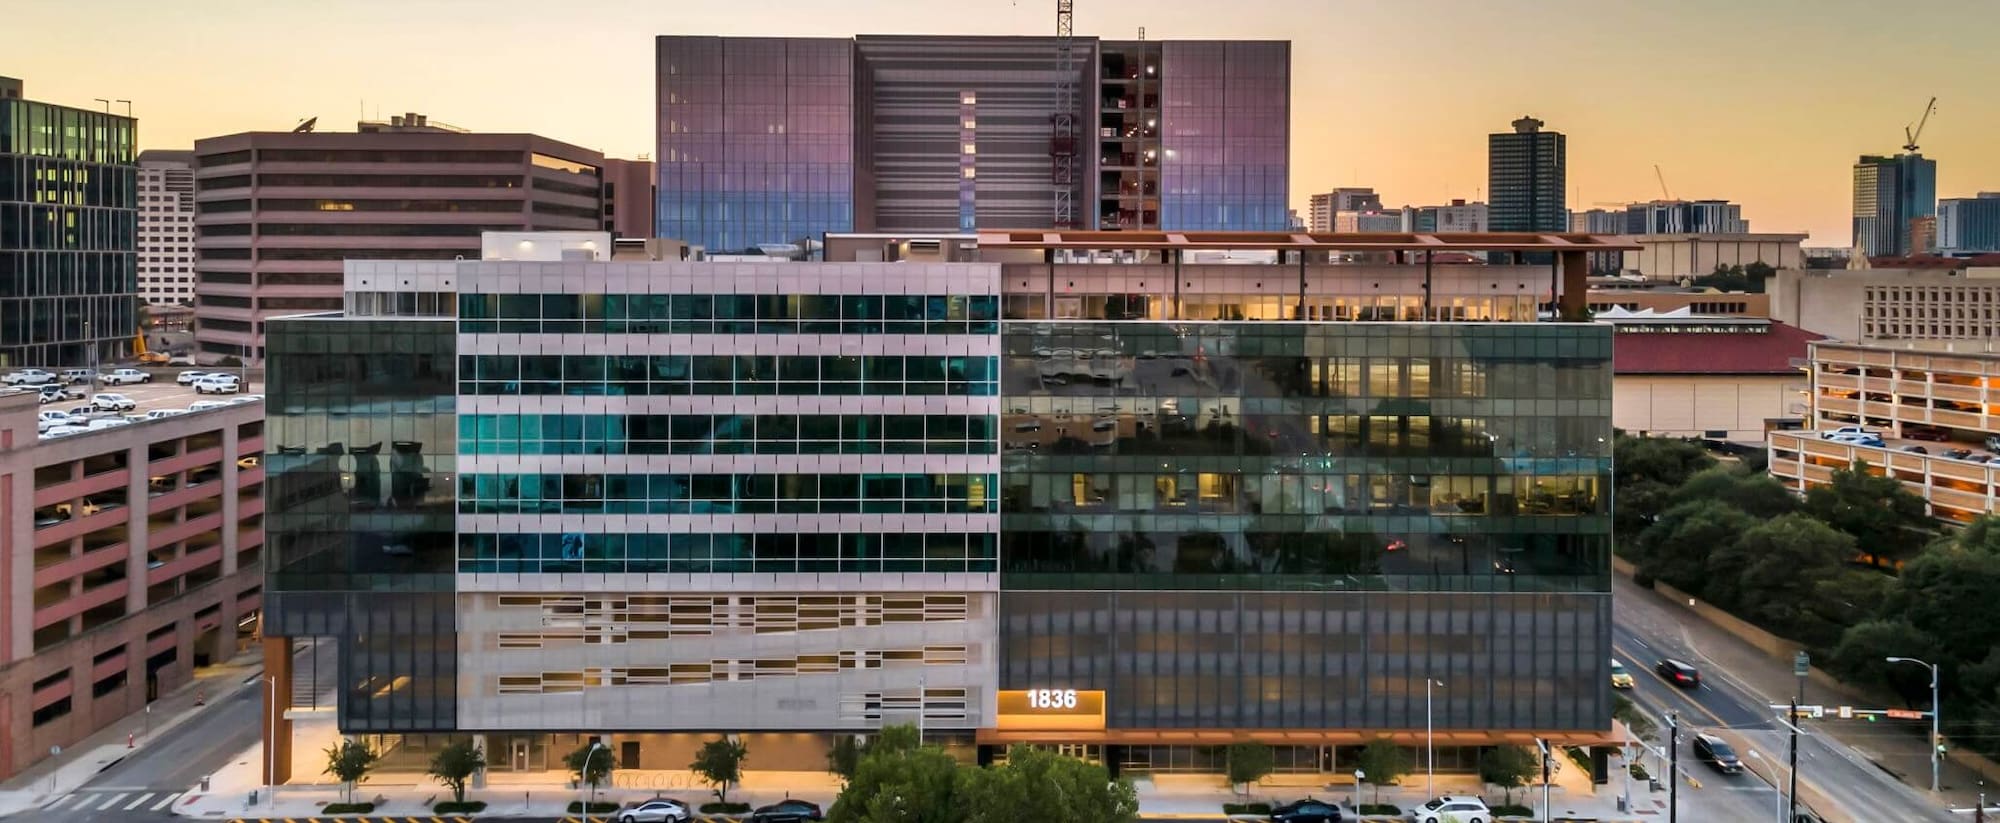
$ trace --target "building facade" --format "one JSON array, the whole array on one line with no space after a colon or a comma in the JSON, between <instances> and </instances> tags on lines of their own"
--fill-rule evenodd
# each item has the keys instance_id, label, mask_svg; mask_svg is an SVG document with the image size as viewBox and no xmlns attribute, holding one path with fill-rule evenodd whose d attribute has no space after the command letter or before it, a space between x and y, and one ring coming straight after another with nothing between
<instances>
[{"instance_id":1,"label":"building facade","mask_svg":"<svg viewBox=\"0 0 2000 823\"><path fill-rule=\"evenodd\" d=\"M1766 319L1716 315L1706 316L1687 310L1661 312L1614 309L1598 313L1595 319L1615 327L1613 426L1636 435L1693 438L1761 445L1768 430L1797 427L1806 415L1807 378L1797 365L1807 356L1808 344L1820 336Z\"/></svg>"},{"instance_id":2,"label":"building facade","mask_svg":"<svg viewBox=\"0 0 2000 823\"><path fill-rule=\"evenodd\" d=\"M831 737L922 718L928 736L967 748L1050 741L1132 771L1217 769L1202 736L1283 741L1287 771L1337 772L1376 734L1421 741L1424 677L1483 685L1437 701L1437 722L1467 747L1515 733L1594 743L1608 731L1610 330L1602 325L1537 322L1534 293L1499 289L1550 278L1548 266L1439 266L1427 295L1422 264L1305 267L1182 263L1188 243L1170 234L1132 233L1148 251L1129 264L1045 264L1048 251L1087 252L1101 238L987 232L932 261L756 263L603 260L604 237L489 234L486 262L350 262L346 312L273 321L273 431L290 449L273 457L271 635L337 637L342 646L341 732L481 735L501 770L553 770L580 734L611 735L623 768L680 769L706 734L744 734L756 768L822 769ZM1050 712L1023 697L1032 689L1075 690L1079 703ZM1564 250L1560 281L1581 301L1582 251ZM1451 767L1470 767L1474 755L1449 746ZM829 245L901 243L862 234Z\"/></svg>"},{"instance_id":3,"label":"building facade","mask_svg":"<svg viewBox=\"0 0 2000 823\"><path fill-rule=\"evenodd\" d=\"M195 237L194 168L195 156L192 151L148 150L138 154L138 285L140 298L150 304L191 304L194 300L194 243Z\"/></svg>"},{"instance_id":4,"label":"building facade","mask_svg":"<svg viewBox=\"0 0 2000 823\"><path fill-rule=\"evenodd\" d=\"M1771 433L1769 440L1769 473L1798 492L1831 482L1832 472L1864 461L1870 474L1895 477L1928 502L1931 516L1946 523L1964 523L2000 510L2000 465L1989 464L2000 429L2000 400L1993 387L2000 384L2000 356L1989 339L1963 341L1922 341L1887 344L1824 340L1813 344L1808 360L1810 413L1805 431ZM1851 446L1823 440L1820 431L1857 424L1882 433L1884 447ZM1911 444L1925 447L1923 452L1905 451Z\"/></svg>"},{"instance_id":5,"label":"building facade","mask_svg":"<svg viewBox=\"0 0 2000 823\"><path fill-rule=\"evenodd\" d=\"M655 164L650 160L633 160L605 158L603 165L604 229L616 238L648 238L656 236L657 176Z\"/></svg>"},{"instance_id":6,"label":"building facade","mask_svg":"<svg viewBox=\"0 0 2000 823\"><path fill-rule=\"evenodd\" d=\"M1624 252L1622 270L1653 280L1680 281L1712 274L1719 268L1731 268L1759 263L1781 270L1802 268L1806 265L1801 246L1807 234L1682 234L1633 236L1629 239L1639 248Z\"/></svg>"},{"instance_id":7,"label":"building facade","mask_svg":"<svg viewBox=\"0 0 2000 823\"><path fill-rule=\"evenodd\" d=\"M10 95L0 95L0 368L88 366L118 360L130 352L137 329L136 282L137 214L136 119L29 100L20 81L9 81Z\"/></svg>"},{"instance_id":8,"label":"building facade","mask_svg":"<svg viewBox=\"0 0 2000 823\"><path fill-rule=\"evenodd\" d=\"M830 232L938 233L1051 226L1061 202L1068 202L1071 229L1284 230L1288 219L1290 43L1282 41L1119 41L1053 38L866 35L854 38L742 38L666 35L658 38L658 233L724 253L771 245L811 246ZM1050 124L1063 106L1076 132L1058 147ZM1070 159L1063 172L1051 170L1057 152Z\"/></svg>"},{"instance_id":9,"label":"building facade","mask_svg":"<svg viewBox=\"0 0 2000 823\"><path fill-rule=\"evenodd\" d=\"M604 225L600 153L534 135L468 133L411 114L383 123L361 123L356 133L254 132L198 140L196 144L196 295L198 353L206 362L229 356L261 362L264 321L272 316L340 309L342 261L349 258L446 260L478 256L481 232L511 230L598 230Z\"/></svg>"},{"instance_id":10,"label":"building facade","mask_svg":"<svg viewBox=\"0 0 2000 823\"><path fill-rule=\"evenodd\" d=\"M1984 340L2000 337L2000 266L1972 266L1956 269L1783 270L1767 284L1772 318L1843 341Z\"/></svg>"},{"instance_id":11,"label":"building facade","mask_svg":"<svg viewBox=\"0 0 2000 823\"><path fill-rule=\"evenodd\" d=\"M1497 232L1568 231L1570 227L1566 201L1566 136L1559 132L1542 130L1543 122L1530 116L1512 122L1513 131L1488 135L1489 176L1488 187L1490 230Z\"/></svg>"},{"instance_id":12,"label":"building facade","mask_svg":"<svg viewBox=\"0 0 2000 823\"><path fill-rule=\"evenodd\" d=\"M1306 229L1312 232L1323 233L1335 231L1335 214L1345 211L1379 211L1385 208L1379 196L1371 187L1340 187L1327 192L1310 195Z\"/></svg>"},{"instance_id":13,"label":"building facade","mask_svg":"<svg viewBox=\"0 0 2000 823\"><path fill-rule=\"evenodd\" d=\"M189 681L195 668L227 660L244 647L261 605L263 528L263 404L248 403L59 438L38 438L34 394L0 395L0 593L0 777L10 777L45 757L51 746L70 746Z\"/></svg>"},{"instance_id":14,"label":"building facade","mask_svg":"<svg viewBox=\"0 0 2000 823\"><path fill-rule=\"evenodd\" d=\"M1929 247L1912 245L1913 229L1921 231L1922 219L1936 217L1936 161L1913 153L1890 156L1863 155L1853 167L1853 209L1852 225L1855 245L1869 257L1902 256L1929 251Z\"/></svg>"},{"instance_id":15,"label":"building facade","mask_svg":"<svg viewBox=\"0 0 2000 823\"><path fill-rule=\"evenodd\" d=\"M1937 249L1940 254L1962 256L2000 252L2000 192L1980 192L1976 198L1947 198L1939 201L1936 223Z\"/></svg>"},{"instance_id":16,"label":"building facade","mask_svg":"<svg viewBox=\"0 0 2000 823\"><path fill-rule=\"evenodd\" d=\"M1748 221L1741 218L1741 205L1722 200L1664 200L1632 204L1626 207L1622 232L1629 235L1746 234L1750 232Z\"/></svg>"}]
</instances>

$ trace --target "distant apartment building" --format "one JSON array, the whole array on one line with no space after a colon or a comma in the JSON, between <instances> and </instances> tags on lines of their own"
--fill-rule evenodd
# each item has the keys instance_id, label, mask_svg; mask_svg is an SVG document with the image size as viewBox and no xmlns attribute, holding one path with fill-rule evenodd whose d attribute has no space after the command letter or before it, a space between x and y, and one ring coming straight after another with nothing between
<instances>
[{"instance_id":1,"label":"distant apartment building","mask_svg":"<svg viewBox=\"0 0 2000 823\"><path fill-rule=\"evenodd\" d=\"M653 161L604 158L603 166L604 229L616 238L650 238L656 236L657 177Z\"/></svg>"},{"instance_id":2,"label":"distant apartment building","mask_svg":"<svg viewBox=\"0 0 2000 823\"><path fill-rule=\"evenodd\" d=\"M0 778L10 777L45 757L52 746L69 746L190 680L193 669L229 659L240 649L260 610L263 586L263 403L253 402L85 433L38 438L35 394L0 396L0 594Z\"/></svg>"},{"instance_id":3,"label":"distant apartment building","mask_svg":"<svg viewBox=\"0 0 2000 823\"><path fill-rule=\"evenodd\" d=\"M1569 217L1566 205L1566 136L1559 132L1542 130L1544 122L1529 116L1512 121L1513 131L1488 135L1488 195L1490 230L1497 232L1569 231Z\"/></svg>"},{"instance_id":4,"label":"distant apartment building","mask_svg":"<svg viewBox=\"0 0 2000 823\"><path fill-rule=\"evenodd\" d=\"M1769 319L1698 314L1685 308L1661 312L1613 308L1597 313L1596 320L1614 326L1613 426L1640 435L1700 438L1743 443L1763 443L1768 430L1796 426L1805 413L1803 397L1807 382L1797 363L1806 356L1808 343L1820 336Z\"/></svg>"},{"instance_id":5,"label":"distant apartment building","mask_svg":"<svg viewBox=\"0 0 2000 823\"><path fill-rule=\"evenodd\" d=\"M1915 153L1890 156L1863 155L1853 167L1853 212L1852 225L1855 244L1869 257L1901 256L1928 251L1928 247L1915 245L1912 237L1923 234L1921 219L1935 217L1937 209L1936 185L1937 162Z\"/></svg>"},{"instance_id":6,"label":"distant apartment building","mask_svg":"<svg viewBox=\"0 0 2000 823\"><path fill-rule=\"evenodd\" d=\"M195 237L194 152L182 150L146 150L138 154L138 250L137 279L140 298L149 304L173 304L192 303L194 299L194 243Z\"/></svg>"},{"instance_id":7,"label":"distant apartment building","mask_svg":"<svg viewBox=\"0 0 2000 823\"><path fill-rule=\"evenodd\" d=\"M1976 340L2000 339L2000 259L1986 265L1954 268L1779 271L1767 284L1773 318L1838 339L1850 341Z\"/></svg>"},{"instance_id":8,"label":"distant apartment building","mask_svg":"<svg viewBox=\"0 0 2000 823\"><path fill-rule=\"evenodd\" d=\"M1476 233L1488 231L1489 209L1485 203L1453 199L1448 205L1405 207L1403 211L1404 230L1422 233L1440 232L1445 233L1470 232Z\"/></svg>"},{"instance_id":9,"label":"distant apartment building","mask_svg":"<svg viewBox=\"0 0 2000 823\"><path fill-rule=\"evenodd\" d=\"M1340 211L1335 213L1332 231L1342 233L1394 233L1408 230L1403 211L1365 210L1361 211Z\"/></svg>"},{"instance_id":10,"label":"distant apartment building","mask_svg":"<svg viewBox=\"0 0 2000 823\"><path fill-rule=\"evenodd\" d=\"M1662 234L1633 236L1628 239L1638 246L1638 250L1624 252L1622 270L1653 280L1680 280L1712 274L1719 268L1731 268L1760 262L1776 269L1803 268L1802 244L1808 235L1801 233L1765 233L1761 234Z\"/></svg>"},{"instance_id":11,"label":"distant apartment building","mask_svg":"<svg viewBox=\"0 0 2000 823\"><path fill-rule=\"evenodd\" d=\"M136 332L137 168L134 148L136 119L25 99L21 81L0 77L0 160L0 368L85 366L118 360L130 351Z\"/></svg>"},{"instance_id":12,"label":"distant apartment building","mask_svg":"<svg viewBox=\"0 0 2000 823\"><path fill-rule=\"evenodd\" d=\"M1104 40L1096 38L865 35L849 38L658 37L658 234L728 253L771 244L810 245L826 234L859 231L949 233L979 229L1284 230L1288 222L1291 50L1289 41Z\"/></svg>"},{"instance_id":13,"label":"distant apartment building","mask_svg":"<svg viewBox=\"0 0 2000 823\"><path fill-rule=\"evenodd\" d=\"M1625 213L1601 208L1594 208L1586 211L1571 211L1569 231L1581 233L1618 235L1625 233ZM1614 275L1623 269L1623 255L1616 252L1601 252L1592 254L1590 261L1592 275Z\"/></svg>"},{"instance_id":14,"label":"distant apartment building","mask_svg":"<svg viewBox=\"0 0 2000 823\"><path fill-rule=\"evenodd\" d=\"M1870 474L1893 477L1927 501L1932 517L1947 523L1965 523L2000 510L2000 464L1993 464L2000 418L2000 353L1990 339L1955 341L1931 340L1875 343L1825 340L1813 343L1807 361L1810 409L1806 430L1773 432L1769 437L1769 474L1798 492L1829 483L1833 472L1862 461ZM1856 424L1882 434L1882 447L1841 444L1820 438L1822 431ZM1921 446L1923 452L1905 450L1907 446Z\"/></svg>"},{"instance_id":15,"label":"distant apartment building","mask_svg":"<svg viewBox=\"0 0 2000 823\"><path fill-rule=\"evenodd\" d=\"M1741 205L1722 200L1660 200L1643 203L1635 203L1626 207L1622 234L1637 235L1727 234L1737 235L1750 233L1749 222L1741 217Z\"/></svg>"},{"instance_id":16,"label":"distant apartment building","mask_svg":"<svg viewBox=\"0 0 2000 823\"><path fill-rule=\"evenodd\" d=\"M1335 231L1336 215L1340 212L1381 211L1384 207L1379 195L1372 188L1360 187L1341 187L1330 191L1311 195L1307 219L1307 229L1312 232L1321 233Z\"/></svg>"},{"instance_id":17,"label":"distant apartment building","mask_svg":"<svg viewBox=\"0 0 2000 823\"><path fill-rule=\"evenodd\" d=\"M411 114L357 125L357 133L250 132L196 141L196 337L199 355L208 361L231 356L261 362L264 321L273 316L340 309L342 261L352 258L422 260L478 258L481 232L525 229L600 230L604 224L600 153L535 135L470 133Z\"/></svg>"},{"instance_id":18,"label":"distant apartment building","mask_svg":"<svg viewBox=\"0 0 2000 823\"><path fill-rule=\"evenodd\" d=\"M1936 219L1936 249L1941 255L1962 256L2000 252L2000 192L1982 192L1973 198L1948 198L1939 201Z\"/></svg>"}]
</instances>

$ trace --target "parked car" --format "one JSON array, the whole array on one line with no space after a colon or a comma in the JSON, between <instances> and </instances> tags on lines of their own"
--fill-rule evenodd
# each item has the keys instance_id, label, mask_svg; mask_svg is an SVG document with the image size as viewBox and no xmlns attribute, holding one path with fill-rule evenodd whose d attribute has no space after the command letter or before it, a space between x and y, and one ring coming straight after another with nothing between
<instances>
[{"instance_id":1,"label":"parked car","mask_svg":"<svg viewBox=\"0 0 2000 823\"><path fill-rule=\"evenodd\" d=\"M1305 798L1273 808L1268 819L1274 823L1341 823L1342 813L1336 804L1312 798Z\"/></svg>"},{"instance_id":2,"label":"parked car","mask_svg":"<svg viewBox=\"0 0 2000 823\"><path fill-rule=\"evenodd\" d=\"M1949 434L1948 430L1906 425L1903 430L1903 437L1907 439L1937 442L1949 442Z\"/></svg>"},{"instance_id":3,"label":"parked car","mask_svg":"<svg viewBox=\"0 0 2000 823\"><path fill-rule=\"evenodd\" d=\"M71 385L82 383L86 384L92 382L96 377L95 372L89 369L65 369L60 374L60 383Z\"/></svg>"},{"instance_id":4,"label":"parked car","mask_svg":"<svg viewBox=\"0 0 2000 823\"><path fill-rule=\"evenodd\" d=\"M88 516L96 514L102 511L102 507L89 498L84 498L81 502L81 516ZM57 515L68 520L76 510L70 502L63 502L55 505L54 510Z\"/></svg>"},{"instance_id":5,"label":"parked car","mask_svg":"<svg viewBox=\"0 0 2000 823\"><path fill-rule=\"evenodd\" d=\"M58 426L72 425L80 422L65 412L59 411L46 410L38 412L37 420L38 432L45 433L51 428Z\"/></svg>"},{"instance_id":6,"label":"parked car","mask_svg":"<svg viewBox=\"0 0 2000 823\"><path fill-rule=\"evenodd\" d=\"M58 425L40 433L40 436L50 438L59 437L83 433L91 430L86 427L74 425Z\"/></svg>"},{"instance_id":7,"label":"parked car","mask_svg":"<svg viewBox=\"0 0 2000 823\"><path fill-rule=\"evenodd\" d=\"M1412 820L1416 823L1491 823L1493 814L1481 798L1470 796L1442 796L1426 803L1413 811Z\"/></svg>"},{"instance_id":8,"label":"parked car","mask_svg":"<svg viewBox=\"0 0 2000 823\"><path fill-rule=\"evenodd\" d=\"M176 383L183 386L190 385L197 380L210 375L209 372L190 370L180 371L176 376Z\"/></svg>"},{"instance_id":9,"label":"parked car","mask_svg":"<svg viewBox=\"0 0 2000 823\"><path fill-rule=\"evenodd\" d=\"M240 391L240 383L233 377L222 378L214 375L209 375L194 381L193 386L197 394L233 394Z\"/></svg>"},{"instance_id":10,"label":"parked car","mask_svg":"<svg viewBox=\"0 0 2000 823\"><path fill-rule=\"evenodd\" d=\"M91 419L83 425L89 431L97 431L112 428L131 425L131 421L114 417Z\"/></svg>"},{"instance_id":11,"label":"parked car","mask_svg":"<svg viewBox=\"0 0 2000 823\"><path fill-rule=\"evenodd\" d=\"M85 392L60 384L52 384L40 385L39 392L44 403L57 402L67 399L71 400L83 398Z\"/></svg>"},{"instance_id":12,"label":"parked car","mask_svg":"<svg viewBox=\"0 0 2000 823\"><path fill-rule=\"evenodd\" d=\"M131 411L136 409L136 402L124 395L113 393L100 393L92 397L91 403L95 410L114 412Z\"/></svg>"},{"instance_id":13,"label":"parked car","mask_svg":"<svg viewBox=\"0 0 2000 823\"><path fill-rule=\"evenodd\" d=\"M192 366L196 365L193 355L174 355L168 359L167 365L171 367L184 366Z\"/></svg>"},{"instance_id":14,"label":"parked car","mask_svg":"<svg viewBox=\"0 0 2000 823\"><path fill-rule=\"evenodd\" d=\"M1620 689L1630 689L1634 687L1634 680L1629 671L1625 669L1621 662L1614 658L1610 660L1610 683L1613 688Z\"/></svg>"},{"instance_id":15,"label":"parked car","mask_svg":"<svg viewBox=\"0 0 2000 823\"><path fill-rule=\"evenodd\" d=\"M150 374L131 368L120 368L99 376L99 382L103 385L125 385L149 383L152 379Z\"/></svg>"},{"instance_id":16,"label":"parked car","mask_svg":"<svg viewBox=\"0 0 2000 823\"><path fill-rule=\"evenodd\" d=\"M1832 430L1822 431L1819 436L1823 439L1830 439L1843 435L1865 435L1879 437L1881 433L1876 430L1868 429L1862 426L1843 426Z\"/></svg>"},{"instance_id":17,"label":"parked car","mask_svg":"<svg viewBox=\"0 0 2000 823\"><path fill-rule=\"evenodd\" d=\"M1963 448L1955 448L1946 450L1939 455L1951 459L1963 460L1969 458L1972 454L1971 450Z\"/></svg>"},{"instance_id":18,"label":"parked car","mask_svg":"<svg viewBox=\"0 0 2000 823\"><path fill-rule=\"evenodd\" d=\"M58 381L58 376L53 373L39 369L29 368L10 373L0 377L0 383L15 386L37 386Z\"/></svg>"},{"instance_id":19,"label":"parked car","mask_svg":"<svg viewBox=\"0 0 2000 823\"><path fill-rule=\"evenodd\" d=\"M1925 447L1916 445L1910 445L1901 447L1900 451L1923 455L1929 453Z\"/></svg>"},{"instance_id":20,"label":"parked car","mask_svg":"<svg viewBox=\"0 0 2000 823\"><path fill-rule=\"evenodd\" d=\"M822 820L823 816L819 806L808 801L797 799L788 799L777 803L759 807L747 819L752 823L803 823Z\"/></svg>"},{"instance_id":21,"label":"parked car","mask_svg":"<svg viewBox=\"0 0 2000 823\"><path fill-rule=\"evenodd\" d=\"M1698 671L1694 666L1672 658L1663 658L1656 663L1656 670L1661 677L1676 685L1687 688L1695 688L1700 686L1700 676Z\"/></svg>"},{"instance_id":22,"label":"parked car","mask_svg":"<svg viewBox=\"0 0 2000 823\"><path fill-rule=\"evenodd\" d=\"M693 817L688 805L677 800L666 798L654 798L629 804L617 811L614 819L619 823L684 823Z\"/></svg>"},{"instance_id":23,"label":"parked car","mask_svg":"<svg viewBox=\"0 0 2000 823\"><path fill-rule=\"evenodd\" d=\"M187 413L187 409L154 409L146 412L144 416L145 420L156 420L174 416L183 415Z\"/></svg>"},{"instance_id":24,"label":"parked car","mask_svg":"<svg viewBox=\"0 0 2000 823\"><path fill-rule=\"evenodd\" d=\"M1989 435L1985 440L1984 445L1988 451L1996 452L2000 452L2000 435Z\"/></svg>"},{"instance_id":25,"label":"parked car","mask_svg":"<svg viewBox=\"0 0 2000 823\"><path fill-rule=\"evenodd\" d=\"M220 408L225 408L231 405L229 402L217 400L203 400L193 402L187 407L187 411L191 413L205 411Z\"/></svg>"},{"instance_id":26,"label":"parked car","mask_svg":"<svg viewBox=\"0 0 2000 823\"><path fill-rule=\"evenodd\" d=\"M239 458L237 462L239 469L253 469L260 465L261 459L260 455L250 455Z\"/></svg>"},{"instance_id":27,"label":"parked car","mask_svg":"<svg viewBox=\"0 0 2000 823\"><path fill-rule=\"evenodd\" d=\"M264 401L264 396L259 394L252 394L250 395L241 395L237 397L231 398L226 402L233 404L238 404L260 402Z\"/></svg>"},{"instance_id":28,"label":"parked car","mask_svg":"<svg viewBox=\"0 0 2000 823\"><path fill-rule=\"evenodd\" d=\"M1696 735L1693 744L1693 749L1697 759L1707 763L1718 771L1727 774L1734 774L1743 771L1743 765L1731 746L1726 742L1711 734L1703 733Z\"/></svg>"}]
</instances>

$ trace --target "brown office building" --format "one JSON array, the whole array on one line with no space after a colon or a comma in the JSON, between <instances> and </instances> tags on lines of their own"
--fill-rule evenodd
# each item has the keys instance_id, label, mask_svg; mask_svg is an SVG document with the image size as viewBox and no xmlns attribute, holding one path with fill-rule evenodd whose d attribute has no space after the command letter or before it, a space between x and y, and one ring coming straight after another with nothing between
<instances>
[{"instance_id":1,"label":"brown office building","mask_svg":"<svg viewBox=\"0 0 2000 823\"><path fill-rule=\"evenodd\" d=\"M652 160L633 160L606 158L603 165L604 197L603 228L618 238L650 238L655 236L655 219L657 200L657 184L655 166Z\"/></svg>"},{"instance_id":2,"label":"brown office building","mask_svg":"<svg viewBox=\"0 0 2000 823\"><path fill-rule=\"evenodd\" d=\"M231 355L261 362L264 320L274 316L340 309L343 260L440 260L479 257L481 231L598 230L604 225L603 156L598 152L530 134L472 134L411 113L382 122L362 122L354 133L248 132L196 141L196 295L198 351L206 363Z\"/></svg>"}]
</instances>

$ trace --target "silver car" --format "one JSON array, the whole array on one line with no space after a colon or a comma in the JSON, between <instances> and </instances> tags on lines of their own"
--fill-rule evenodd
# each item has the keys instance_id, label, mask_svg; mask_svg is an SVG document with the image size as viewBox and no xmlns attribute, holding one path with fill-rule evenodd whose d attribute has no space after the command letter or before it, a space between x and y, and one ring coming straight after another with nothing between
<instances>
[{"instance_id":1,"label":"silver car","mask_svg":"<svg viewBox=\"0 0 2000 823\"><path fill-rule=\"evenodd\" d=\"M632 803L619 810L613 819L620 823L685 823L690 820L692 815L688 806L680 801L668 798L654 798L648 800Z\"/></svg>"}]
</instances>

